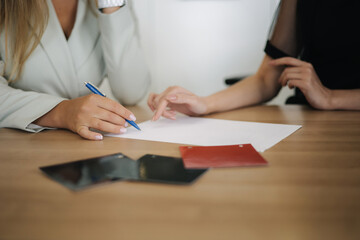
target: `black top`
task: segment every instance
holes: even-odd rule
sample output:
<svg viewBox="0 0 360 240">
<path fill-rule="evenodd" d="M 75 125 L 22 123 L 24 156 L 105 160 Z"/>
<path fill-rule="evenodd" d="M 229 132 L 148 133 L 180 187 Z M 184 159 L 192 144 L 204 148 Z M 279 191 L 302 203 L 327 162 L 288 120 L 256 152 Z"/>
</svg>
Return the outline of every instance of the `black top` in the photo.
<svg viewBox="0 0 360 240">
<path fill-rule="evenodd" d="M 360 89 L 360 0 L 284 0 L 280 4 L 276 21 L 265 51 L 270 57 L 275 58 L 286 56 L 299 57 L 300 59 L 311 63 L 324 86 L 330 89 Z M 306 99 L 299 89 L 296 89 L 295 98 L 292 99 L 293 103 L 307 103 Z"/>
</svg>

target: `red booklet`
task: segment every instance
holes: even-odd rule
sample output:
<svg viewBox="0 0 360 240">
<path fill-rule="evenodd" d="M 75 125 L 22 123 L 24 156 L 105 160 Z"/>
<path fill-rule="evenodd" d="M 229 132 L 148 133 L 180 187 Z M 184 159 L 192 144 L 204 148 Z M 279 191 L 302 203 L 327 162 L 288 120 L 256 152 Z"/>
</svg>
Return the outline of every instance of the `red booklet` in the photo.
<svg viewBox="0 0 360 240">
<path fill-rule="evenodd" d="M 251 144 L 242 144 L 240 145 L 214 146 L 181 146 L 180 150 L 185 167 L 186 168 L 202 168 L 225 167 L 252 166 L 261 166 L 269 164 L 253 147 Z"/>
</svg>

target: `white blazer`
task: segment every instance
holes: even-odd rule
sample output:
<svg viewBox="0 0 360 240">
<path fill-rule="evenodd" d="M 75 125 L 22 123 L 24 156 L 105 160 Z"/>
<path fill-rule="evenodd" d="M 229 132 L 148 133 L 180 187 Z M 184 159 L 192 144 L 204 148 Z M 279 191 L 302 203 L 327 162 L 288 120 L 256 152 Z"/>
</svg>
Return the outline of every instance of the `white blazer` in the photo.
<svg viewBox="0 0 360 240">
<path fill-rule="evenodd" d="M 97 16 L 91 10 L 87 0 L 79 0 L 75 24 L 68 40 L 66 39 L 51 1 L 47 0 L 49 8 L 49 21 L 40 43 L 25 63 L 21 77 L 14 83 L 8 84 L 6 79 L 10 71 L 11 63 L 7 62 L 3 76 L 0 75 L 0 127 L 17 128 L 32 132 L 36 132 L 44 129 L 33 126 L 32 122 L 52 109 L 59 103 L 65 99 L 71 99 L 86 95 L 90 93 L 84 85 L 84 81 L 89 81 L 98 86 L 107 74 L 113 94 L 123 105 L 132 105 L 137 103 L 146 93 L 150 83 L 149 75 L 139 44 L 137 28 L 131 7 L 131 1 L 125 6 L 111 14 L 103 14 L 98 12 Z M 2 31 L 0 35 L 0 60 L 5 61 L 5 35 Z M 4 66 L 4 62 L 0 62 L 0 74 L 2 66 Z"/>
</svg>

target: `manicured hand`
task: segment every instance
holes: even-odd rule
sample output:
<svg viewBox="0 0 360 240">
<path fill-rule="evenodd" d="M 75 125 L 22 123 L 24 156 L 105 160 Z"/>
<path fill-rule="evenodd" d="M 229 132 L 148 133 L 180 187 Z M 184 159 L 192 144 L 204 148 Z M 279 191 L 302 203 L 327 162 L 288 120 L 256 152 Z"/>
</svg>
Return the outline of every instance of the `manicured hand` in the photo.
<svg viewBox="0 0 360 240">
<path fill-rule="evenodd" d="M 127 124 L 125 118 L 129 120 L 136 120 L 135 115 L 117 102 L 98 95 L 92 94 L 86 96 L 70 100 L 66 100 L 60 103 L 52 110 L 45 115 L 38 119 L 35 123 L 44 126 L 63 128 L 71 130 L 86 139 L 95 140 L 100 140 L 104 137 L 99 133 L 92 131 L 91 128 L 105 132 L 117 134 L 125 133 Z"/>
<path fill-rule="evenodd" d="M 329 107 L 331 95 L 331 90 L 325 87 L 321 82 L 313 67 L 310 63 L 295 58 L 289 57 L 285 57 L 270 61 L 270 64 L 274 66 L 280 66 L 285 67 L 279 79 L 279 83 L 283 86 L 287 86 L 291 89 L 295 87 L 299 88 L 302 92 L 306 98 L 309 103 L 315 108 L 322 109 L 328 109 Z"/>
<path fill-rule="evenodd" d="M 152 120 L 154 121 L 158 120 L 162 116 L 171 119 L 176 120 L 176 111 L 188 115 L 193 116 L 205 114 L 207 109 L 206 103 L 204 99 L 181 87 L 177 86 L 173 86 L 166 89 L 162 94 L 158 94 L 150 93 L 147 104 L 154 113 Z"/>
</svg>

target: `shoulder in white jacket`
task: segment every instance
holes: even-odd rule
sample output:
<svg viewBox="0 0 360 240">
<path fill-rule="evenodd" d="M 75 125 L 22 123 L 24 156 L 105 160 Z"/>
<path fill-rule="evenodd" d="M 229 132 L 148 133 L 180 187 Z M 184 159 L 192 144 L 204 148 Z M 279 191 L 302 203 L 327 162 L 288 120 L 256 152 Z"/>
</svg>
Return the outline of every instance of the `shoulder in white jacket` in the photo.
<svg viewBox="0 0 360 240">
<path fill-rule="evenodd" d="M 4 76 L 0 76 L 0 127 L 16 128 L 34 132 L 43 128 L 36 129 L 29 127 L 32 122 L 52 109 L 59 103 L 65 99 L 71 99 L 89 94 L 89 90 L 83 85 L 86 80 L 96 85 L 100 85 L 101 81 L 107 76 L 114 96 L 124 105 L 132 105 L 137 103 L 146 93 L 150 83 L 150 79 L 143 55 L 139 45 L 138 33 L 135 18 L 131 9 L 131 1 L 125 6 L 111 14 L 103 14 L 98 12 L 97 16 L 91 10 L 87 0 L 79 0 L 75 24 L 68 41 L 66 39 L 51 2 L 48 0 L 49 12 L 49 21 L 40 43 L 25 64 L 22 74 L 14 84 L 8 84 L 6 77 L 10 70 L 11 63 L 7 63 Z M 0 60 L 5 58 L 5 43 L 4 34 L 0 32 Z"/>
</svg>

